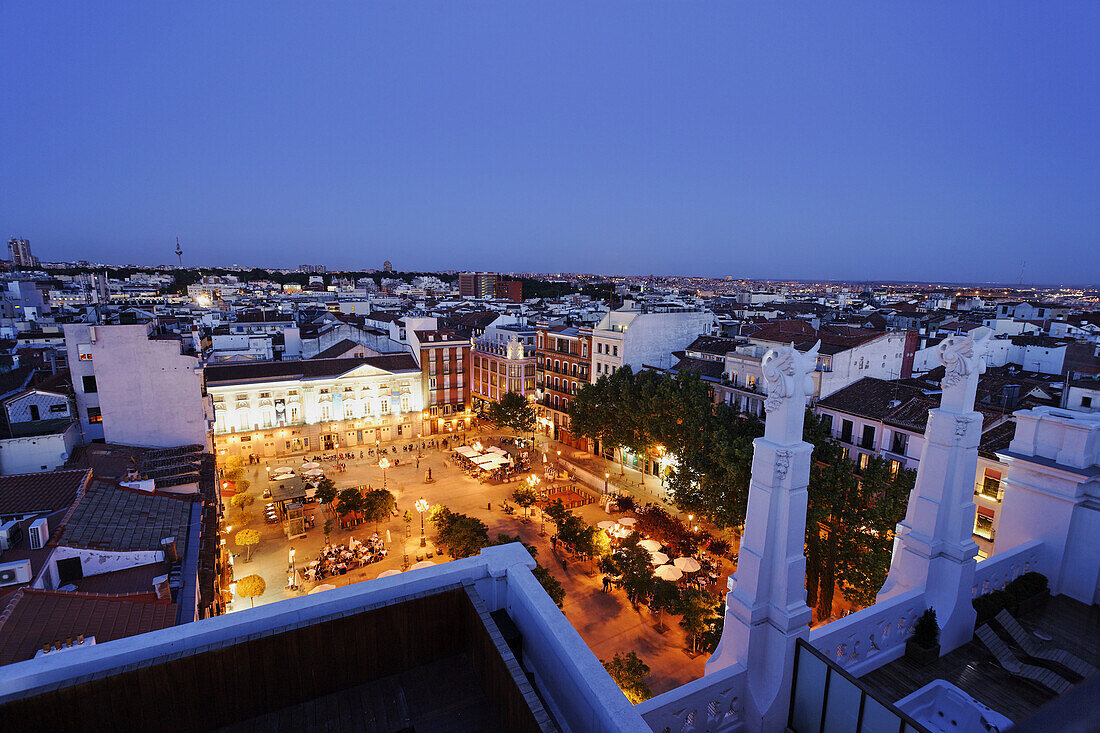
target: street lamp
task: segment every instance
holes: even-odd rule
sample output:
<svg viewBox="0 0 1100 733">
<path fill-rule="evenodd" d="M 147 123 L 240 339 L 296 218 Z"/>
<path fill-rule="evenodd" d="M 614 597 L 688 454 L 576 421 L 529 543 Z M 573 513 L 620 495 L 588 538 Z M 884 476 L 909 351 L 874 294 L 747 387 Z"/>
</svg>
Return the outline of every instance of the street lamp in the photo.
<svg viewBox="0 0 1100 733">
<path fill-rule="evenodd" d="M 424 514 L 429 508 L 428 501 L 424 498 L 419 498 L 415 503 L 415 508 L 420 515 L 421 523 L 421 533 L 420 546 L 425 548 L 426 544 L 425 537 Z"/>
<path fill-rule="evenodd" d="M 383 475 L 383 489 L 387 488 L 386 487 L 386 471 L 391 465 L 387 458 L 384 458 L 379 461 L 379 468 L 382 469 Z"/>
<path fill-rule="evenodd" d="M 289 550 L 290 581 L 289 586 L 292 590 L 296 589 L 296 584 L 295 549 L 292 545 Z"/>
<path fill-rule="evenodd" d="M 609 476 L 610 476 L 609 472 L 605 472 L 604 494 L 606 495 L 608 492 L 608 484 Z"/>
<path fill-rule="evenodd" d="M 418 437 L 417 451 L 417 455 L 418 459 L 422 457 L 422 453 L 421 449 L 422 445 L 421 438 L 422 440 L 422 434 L 418 432 L 417 439 Z"/>
</svg>

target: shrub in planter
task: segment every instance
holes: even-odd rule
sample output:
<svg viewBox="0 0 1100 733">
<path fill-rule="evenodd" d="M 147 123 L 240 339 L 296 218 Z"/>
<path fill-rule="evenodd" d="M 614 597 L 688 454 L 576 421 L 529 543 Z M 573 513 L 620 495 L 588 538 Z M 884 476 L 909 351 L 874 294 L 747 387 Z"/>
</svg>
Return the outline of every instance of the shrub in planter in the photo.
<svg viewBox="0 0 1100 733">
<path fill-rule="evenodd" d="M 928 608 L 915 623 L 913 635 L 907 640 L 905 653 L 908 658 L 922 665 L 930 663 L 938 659 L 940 654 L 939 635 L 940 631 L 934 609 Z"/>
<path fill-rule="evenodd" d="M 990 621 L 1002 610 L 1006 608 L 1012 610 L 1015 605 L 1013 597 L 1004 590 L 995 590 L 973 599 L 972 604 L 977 613 L 976 626 L 980 626 Z"/>
<path fill-rule="evenodd" d="M 1014 603 L 1017 607 L 1017 612 L 1021 614 L 1029 612 L 1041 606 L 1049 596 L 1048 581 L 1045 575 L 1032 571 L 1024 574 L 1007 584 L 1005 590 L 1012 598 Z"/>
</svg>

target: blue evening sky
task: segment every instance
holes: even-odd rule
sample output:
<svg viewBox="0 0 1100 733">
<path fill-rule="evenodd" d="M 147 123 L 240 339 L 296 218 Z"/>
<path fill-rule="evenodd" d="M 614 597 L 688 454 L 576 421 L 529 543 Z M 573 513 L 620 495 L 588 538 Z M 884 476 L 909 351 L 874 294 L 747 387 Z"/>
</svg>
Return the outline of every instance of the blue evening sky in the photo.
<svg viewBox="0 0 1100 733">
<path fill-rule="evenodd" d="M 1024 262 L 1026 282 L 1100 283 L 1100 2 L 1079 2 L 498 2 L 54 3 L 5 1 L 0 6 L 0 234 L 27 237 L 40 258 L 149 263 L 171 262 L 178 233 L 188 264 L 326 265 L 347 268 L 468 269 L 731 275 L 738 277 L 1017 281 Z"/>
</svg>

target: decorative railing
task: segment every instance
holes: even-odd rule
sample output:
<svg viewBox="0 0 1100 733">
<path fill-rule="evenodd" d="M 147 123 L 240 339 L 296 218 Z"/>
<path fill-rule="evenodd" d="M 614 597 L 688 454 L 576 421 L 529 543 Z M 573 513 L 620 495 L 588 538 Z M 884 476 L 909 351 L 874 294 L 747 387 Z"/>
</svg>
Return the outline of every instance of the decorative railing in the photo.
<svg viewBox="0 0 1100 733">
<path fill-rule="evenodd" d="M 655 733 L 735 733 L 743 729 L 744 721 L 743 699 L 745 692 L 747 673 L 743 665 L 737 664 L 691 681 L 681 686 L 636 705 L 635 709 Z"/>
<path fill-rule="evenodd" d="M 1042 541 L 1033 540 L 1003 552 L 998 552 L 977 563 L 971 597 L 976 597 L 994 590 L 1003 589 L 1005 585 L 1026 572 L 1040 569 Z"/>
<path fill-rule="evenodd" d="M 901 656 L 913 626 L 926 607 L 923 590 L 914 589 L 817 628 L 810 631 L 809 643 L 854 676 L 859 676 Z"/>
</svg>

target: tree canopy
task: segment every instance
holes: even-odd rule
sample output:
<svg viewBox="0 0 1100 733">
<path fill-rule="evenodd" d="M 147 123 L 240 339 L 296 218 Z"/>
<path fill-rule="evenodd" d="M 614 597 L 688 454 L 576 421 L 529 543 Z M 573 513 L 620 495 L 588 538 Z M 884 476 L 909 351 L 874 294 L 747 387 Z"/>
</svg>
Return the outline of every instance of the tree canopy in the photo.
<svg viewBox="0 0 1100 733">
<path fill-rule="evenodd" d="M 534 409 L 525 397 L 516 392 L 510 391 L 501 396 L 498 402 L 491 403 L 488 412 L 489 419 L 502 428 L 506 428 L 518 433 L 528 433 L 534 431 L 536 418 Z"/>
<path fill-rule="evenodd" d="M 625 654 L 616 653 L 610 661 L 601 661 L 608 673 L 616 682 L 631 703 L 636 704 L 652 697 L 652 693 L 645 681 L 650 672 L 650 667 L 641 660 L 634 651 Z"/>
<path fill-rule="evenodd" d="M 263 578 L 259 575 L 255 574 L 251 574 L 236 581 L 236 591 L 237 595 L 243 598 L 248 598 L 254 608 L 254 598 L 263 595 L 266 590 L 266 584 Z"/>
</svg>

